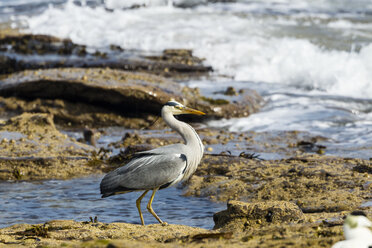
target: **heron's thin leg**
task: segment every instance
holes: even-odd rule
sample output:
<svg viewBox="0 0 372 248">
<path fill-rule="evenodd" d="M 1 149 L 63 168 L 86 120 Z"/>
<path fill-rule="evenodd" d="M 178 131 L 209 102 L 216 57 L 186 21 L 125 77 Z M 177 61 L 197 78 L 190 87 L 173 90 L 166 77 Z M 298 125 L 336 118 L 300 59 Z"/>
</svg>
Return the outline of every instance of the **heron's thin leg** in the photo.
<svg viewBox="0 0 372 248">
<path fill-rule="evenodd" d="M 142 225 L 145 225 L 144 222 L 143 216 L 141 210 L 141 206 L 140 208 L 141 201 L 145 195 L 146 195 L 149 190 L 146 190 L 136 201 L 136 205 L 139 213 Z"/>
<path fill-rule="evenodd" d="M 163 224 L 167 224 L 161 220 L 157 215 L 152 208 L 152 202 L 154 198 L 155 194 L 158 189 L 154 189 L 151 196 L 147 206 L 148 211 L 159 221 L 159 223 Z"/>
</svg>

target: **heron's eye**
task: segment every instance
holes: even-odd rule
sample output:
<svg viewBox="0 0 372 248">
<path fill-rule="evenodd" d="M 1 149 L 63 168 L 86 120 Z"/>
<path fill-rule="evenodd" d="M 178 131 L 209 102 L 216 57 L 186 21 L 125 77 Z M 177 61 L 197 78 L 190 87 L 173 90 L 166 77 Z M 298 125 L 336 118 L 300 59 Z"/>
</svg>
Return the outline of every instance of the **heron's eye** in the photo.
<svg viewBox="0 0 372 248">
<path fill-rule="evenodd" d="M 178 105 L 174 106 L 176 109 L 182 110 L 184 108 L 181 106 Z"/>
</svg>

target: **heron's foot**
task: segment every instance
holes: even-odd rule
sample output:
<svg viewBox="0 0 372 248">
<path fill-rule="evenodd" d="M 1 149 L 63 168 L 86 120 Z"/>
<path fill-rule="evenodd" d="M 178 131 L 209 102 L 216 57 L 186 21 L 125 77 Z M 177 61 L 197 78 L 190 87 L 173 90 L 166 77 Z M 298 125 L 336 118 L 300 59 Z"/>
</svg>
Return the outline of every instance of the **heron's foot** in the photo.
<svg viewBox="0 0 372 248">
<path fill-rule="evenodd" d="M 163 226 L 167 226 L 170 225 L 166 222 L 162 222 L 161 225 Z"/>
</svg>

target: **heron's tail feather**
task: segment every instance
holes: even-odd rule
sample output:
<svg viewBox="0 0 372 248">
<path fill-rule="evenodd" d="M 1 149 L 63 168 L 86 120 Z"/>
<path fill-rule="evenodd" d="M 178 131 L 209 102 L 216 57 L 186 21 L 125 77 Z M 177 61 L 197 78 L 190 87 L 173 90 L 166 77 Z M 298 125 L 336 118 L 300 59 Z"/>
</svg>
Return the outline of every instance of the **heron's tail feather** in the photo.
<svg viewBox="0 0 372 248">
<path fill-rule="evenodd" d="M 100 186 L 100 191 L 102 195 L 102 198 L 108 197 L 113 195 L 126 193 L 136 190 L 134 189 L 125 187 L 121 185 L 122 181 L 121 183 L 120 176 L 114 171 L 113 171 L 109 173 L 102 179 Z"/>
<path fill-rule="evenodd" d="M 101 198 L 105 198 L 116 194 L 114 193 L 104 193 L 106 194 L 102 194 Z"/>
</svg>

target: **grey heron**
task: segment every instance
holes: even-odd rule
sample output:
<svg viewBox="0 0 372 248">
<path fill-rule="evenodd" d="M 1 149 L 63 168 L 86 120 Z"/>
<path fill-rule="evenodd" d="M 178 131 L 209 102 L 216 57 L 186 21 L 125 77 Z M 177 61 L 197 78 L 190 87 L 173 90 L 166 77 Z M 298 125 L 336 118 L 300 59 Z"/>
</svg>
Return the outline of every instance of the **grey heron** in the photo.
<svg viewBox="0 0 372 248">
<path fill-rule="evenodd" d="M 189 124 L 177 120 L 173 115 L 188 114 L 204 115 L 205 113 L 185 106 L 175 101 L 168 101 L 162 108 L 161 113 L 162 117 L 166 124 L 181 135 L 186 144 L 174 144 L 161 147 L 146 151 L 136 153 L 128 163 L 105 175 L 101 182 L 100 187 L 102 198 L 118 194 L 128 193 L 134 191 L 145 191 L 136 201 L 136 204 L 140 217 L 142 225 L 144 225 L 144 221 L 141 210 L 141 201 L 148 191 L 152 189 L 152 194 L 147 206 L 148 211 L 162 224 L 165 223 L 157 215 L 152 208 L 152 201 L 157 190 L 164 189 L 174 185 L 179 182 L 188 179 L 195 171 L 203 155 L 204 149 L 203 143 L 197 133 Z"/>
</svg>

